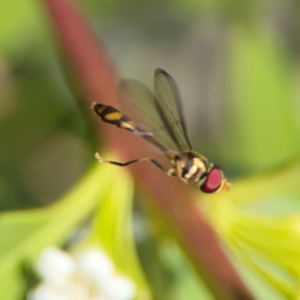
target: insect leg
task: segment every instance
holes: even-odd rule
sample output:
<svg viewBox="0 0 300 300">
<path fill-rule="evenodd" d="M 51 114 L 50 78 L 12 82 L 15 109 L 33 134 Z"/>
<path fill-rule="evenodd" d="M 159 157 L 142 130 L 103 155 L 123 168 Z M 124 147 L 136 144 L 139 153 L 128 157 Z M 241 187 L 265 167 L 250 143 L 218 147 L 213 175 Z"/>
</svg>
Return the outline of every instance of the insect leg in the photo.
<svg viewBox="0 0 300 300">
<path fill-rule="evenodd" d="M 177 175 L 176 174 L 176 170 L 174 168 L 170 168 L 167 172 L 168 177 L 169 176 L 173 176 L 176 177 Z"/>
<path fill-rule="evenodd" d="M 99 153 L 96 153 L 95 156 L 99 162 L 103 162 L 107 163 L 112 164 L 123 167 L 135 163 L 142 161 L 146 161 L 147 160 L 151 162 L 156 166 L 163 171 L 168 174 L 169 172 L 170 171 L 166 168 L 164 166 L 154 159 L 149 157 L 145 157 L 140 159 L 131 160 L 126 162 L 120 162 L 104 159 L 106 158 L 101 157 Z"/>
</svg>

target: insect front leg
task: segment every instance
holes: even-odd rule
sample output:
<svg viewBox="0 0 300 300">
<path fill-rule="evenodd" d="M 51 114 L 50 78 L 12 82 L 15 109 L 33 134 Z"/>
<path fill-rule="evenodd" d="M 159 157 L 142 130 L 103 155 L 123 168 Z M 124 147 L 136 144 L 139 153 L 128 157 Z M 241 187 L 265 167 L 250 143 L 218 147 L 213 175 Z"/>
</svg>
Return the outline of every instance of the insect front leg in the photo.
<svg viewBox="0 0 300 300">
<path fill-rule="evenodd" d="M 166 172 L 168 176 L 170 176 L 177 177 L 176 170 L 173 168 L 171 168 Z"/>
<path fill-rule="evenodd" d="M 132 164 L 135 163 L 148 160 L 160 169 L 169 175 L 169 170 L 166 168 L 160 163 L 154 159 L 149 157 L 146 157 L 138 159 L 132 160 L 125 162 L 120 162 L 104 159 L 106 158 L 101 157 L 99 153 L 96 153 L 95 156 L 98 161 L 116 165 L 122 167 L 124 167 Z"/>
</svg>

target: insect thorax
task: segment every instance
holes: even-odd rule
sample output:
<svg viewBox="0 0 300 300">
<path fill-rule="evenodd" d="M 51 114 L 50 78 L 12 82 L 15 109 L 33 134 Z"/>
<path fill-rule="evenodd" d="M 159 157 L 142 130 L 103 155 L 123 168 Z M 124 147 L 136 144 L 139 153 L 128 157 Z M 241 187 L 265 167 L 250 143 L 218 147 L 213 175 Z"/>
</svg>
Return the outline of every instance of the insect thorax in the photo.
<svg viewBox="0 0 300 300">
<path fill-rule="evenodd" d="M 186 152 L 182 152 L 175 158 L 174 163 L 178 177 L 185 182 L 190 185 L 199 185 L 202 181 L 207 173 L 209 164 L 207 159 L 203 156 L 196 152 L 190 151 Z"/>
</svg>

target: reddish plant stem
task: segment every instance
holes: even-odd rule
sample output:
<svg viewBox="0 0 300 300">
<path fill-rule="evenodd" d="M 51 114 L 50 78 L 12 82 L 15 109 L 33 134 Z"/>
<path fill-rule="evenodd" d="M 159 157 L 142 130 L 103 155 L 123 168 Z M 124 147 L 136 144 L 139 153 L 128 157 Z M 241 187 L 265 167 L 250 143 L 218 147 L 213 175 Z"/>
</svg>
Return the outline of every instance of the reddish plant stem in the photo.
<svg viewBox="0 0 300 300">
<path fill-rule="evenodd" d="M 151 196 L 147 204 L 155 208 L 161 218 L 171 228 L 174 235 L 183 247 L 194 266 L 217 299 L 255 299 L 244 284 L 220 247 L 219 242 L 214 232 L 205 220 L 203 215 L 193 198 L 193 190 L 176 179 L 168 177 L 151 165 L 146 162 L 134 165 L 130 168 L 136 180 L 138 186 L 143 191 L 147 191 Z M 86 104 L 89 108 L 92 101 L 96 101 L 109 104 L 118 107 L 116 91 L 117 77 L 102 44 L 89 27 L 82 15 L 72 2 L 65 0 L 43 0 L 47 8 L 62 49 L 72 69 L 86 99 Z M 118 153 L 119 157 L 126 160 L 148 155 L 149 153 L 143 142 L 136 137 L 97 121 L 97 127 L 102 129 L 109 148 Z"/>
</svg>

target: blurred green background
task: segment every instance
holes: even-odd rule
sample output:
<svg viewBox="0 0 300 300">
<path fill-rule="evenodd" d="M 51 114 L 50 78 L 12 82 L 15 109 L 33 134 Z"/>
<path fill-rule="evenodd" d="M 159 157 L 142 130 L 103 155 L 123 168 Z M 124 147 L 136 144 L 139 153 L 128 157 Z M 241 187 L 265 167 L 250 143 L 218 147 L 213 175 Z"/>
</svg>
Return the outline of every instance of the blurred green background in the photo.
<svg viewBox="0 0 300 300">
<path fill-rule="evenodd" d="M 121 76 L 137 79 L 151 87 L 155 67 L 163 67 L 176 79 L 181 92 L 189 131 L 194 148 L 225 167 L 226 171 L 232 176 L 254 173 L 269 169 L 298 155 L 300 147 L 299 130 L 299 58 L 300 40 L 299 1 L 219 1 L 215 0 L 191 1 L 112 1 L 90 1 L 78 1 L 97 33 L 101 36 Z M 73 184 L 93 161 L 93 154 L 97 148 L 87 118 L 76 99 L 77 95 L 70 87 L 56 43 L 47 14 L 41 1 L 1 1 L 0 8 L 0 96 L 0 137 L 1 143 L 0 154 L 0 208 L 6 210 L 43 205 L 55 200 Z"/>
<path fill-rule="evenodd" d="M 181 92 L 190 137 L 195 149 L 223 166 L 231 181 L 271 170 L 298 158 L 300 147 L 300 2 L 295 0 L 259 1 L 234 0 L 140 1 L 106 1 L 84 0 L 78 1 L 94 29 L 103 41 L 117 69 L 123 78 L 134 78 L 151 87 L 154 68 L 159 67 L 166 69 L 175 79 Z M 86 115 L 87 109 L 80 106 L 76 92 L 73 88 L 53 31 L 42 1 L 9 0 L 0 2 L 0 211 L 6 211 L 41 206 L 54 202 L 72 187 L 95 161 L 94 154 L 99 148 L 89 121 L 93 114 Z M 290 205 L 284 201 L 277 205 L 285 211 L 284 205 Z M 266 207 L 262 206 L 255 209 L 267 211 Z"/>
</svg>

